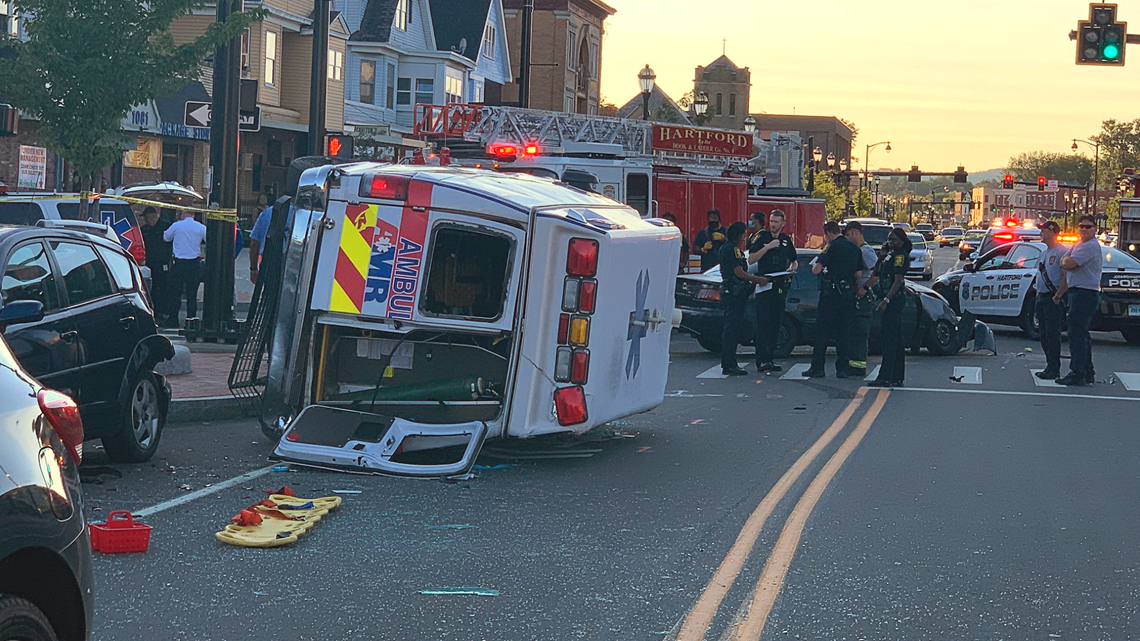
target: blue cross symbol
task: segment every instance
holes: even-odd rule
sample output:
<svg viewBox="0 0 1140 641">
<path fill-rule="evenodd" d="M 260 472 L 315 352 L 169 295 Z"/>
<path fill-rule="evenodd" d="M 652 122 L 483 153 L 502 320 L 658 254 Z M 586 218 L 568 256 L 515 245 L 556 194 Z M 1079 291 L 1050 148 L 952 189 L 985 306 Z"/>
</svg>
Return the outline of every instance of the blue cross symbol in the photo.
<svg viewBox="0 0 1140 641">
<path fill-rule="evenodd" d="M 626 340 L 631 341 L 630 350 L 627 358 L 625 371 L 627 379 L 636 377 L 640 366 L 640 353 L 641 339 L 647 335 L 647 326 L 646 321 L 649 310 L 645 308 L 650 282 L 649 272 L 646 268 L 639 276 L 636 287 L 635 307 L 630 316 L 630 323 Z"/>
<path fill-rule="evenodd" d="M 123 248 L 129 250 L 133 243 L 124 235 L 130 230 L 131 226 L 130 222 L 125 217 L 118 220 L 114 220 L 114 212 L 104 211 L 101 214 L 101 222 L 111 227 L 115 232 L 118 237 Z"/>
</svg>

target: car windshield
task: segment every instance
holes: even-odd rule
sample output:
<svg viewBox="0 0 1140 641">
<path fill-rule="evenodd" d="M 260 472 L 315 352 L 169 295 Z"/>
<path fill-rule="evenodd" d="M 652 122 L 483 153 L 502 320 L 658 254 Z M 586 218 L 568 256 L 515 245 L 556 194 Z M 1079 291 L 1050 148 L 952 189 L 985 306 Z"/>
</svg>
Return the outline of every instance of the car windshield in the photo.
<svg viewBox="0 0 1140 641">
<path fill-rule="evenodd" d="M 1104 252 L 1103 269 L 1107 270 L 1112 269 L 1124 269 L 1131 270 L 1140 269 L 1140 260 L 1125 252 L 1115 248 L 1111 248 L 1105 247 Z"/>
<path fill-rule="evenodd" d="M 907 237 L 912 243 L 914 250 L 924 250 L 927 248 L 925 238 L 919 234 L 915 233 L 908 233 Z"/>
<path fill-rule="evenodd" d="M 933 231 L 933 226 L 929 224 L 917 224 L 915 227 L 916 230 L 925 231 Z"/>
<path fill-rule="evenodd" d="M 863 231 L 864 239 L 869 245 L 876 246 L 880 246 L 885 243 L 892 228 L 880 225 L 863 225 Z"/>
<path fill-rule="evenodd" d="M 942 229 L 942 233 L 944 236 L 963 235 L 963 230 L 959 227 L 950 227 Z"/>
</svg>

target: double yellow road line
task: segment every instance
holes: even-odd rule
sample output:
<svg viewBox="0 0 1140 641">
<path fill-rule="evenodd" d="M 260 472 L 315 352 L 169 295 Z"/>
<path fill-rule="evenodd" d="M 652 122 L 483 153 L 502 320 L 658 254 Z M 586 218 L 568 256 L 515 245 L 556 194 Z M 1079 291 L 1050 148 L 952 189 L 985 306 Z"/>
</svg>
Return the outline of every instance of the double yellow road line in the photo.
<svg viewBox="0 0 1140 641">
<path fill-rule="evenodd" d="M 889 390 L 880 390 L 875 399 L 856 427 L 818 473 L 791 512 L 754 588 L 747 599 L 743 617 L 733 622 L 728 638 L 732 641 L 758 641 L 793 558 L 807 520 L 828 485 L 878 417 L 890 394 Z M 824 433 L 791 467 L 777 482 L 746 521 L 737 538 L 697 601 L 684 620 L 675 641 L 702 641 L 729 590 L 740 573 L 766 522 L 778 504 L 819 455 L 846 427 L 864 401 L 868 389 L 862 388 Z"/>
</svg>

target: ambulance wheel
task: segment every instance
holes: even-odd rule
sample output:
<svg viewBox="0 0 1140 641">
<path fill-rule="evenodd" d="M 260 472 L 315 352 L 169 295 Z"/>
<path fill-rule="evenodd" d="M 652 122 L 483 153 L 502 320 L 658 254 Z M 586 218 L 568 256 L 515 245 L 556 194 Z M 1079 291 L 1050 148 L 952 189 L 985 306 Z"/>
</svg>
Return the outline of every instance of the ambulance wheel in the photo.
<svg viewBox="0 0 1140 641">
<path fill-rule="evenodd" d="M 720 337 L 713 337 L 705 335 L 698 335 L 697 340 L 700 346 L 707 351 L 714 353 L 719 353 L 721 350 L 721 342 Z"/>
<path fill-rule="evenodd" d="M 1140 345 L 1140 327 L 1130 327 L 1120 330 L 1126 342 L 1132 345 Z"/>
<path fill-rule="evenodd" d="M 1018 323 L 1020 327 L 1029 339 L 1035 341 L 1040 339 L 1042 331 L 1040 323 L 1035 312 L 1035 305 L 1028 302 L 1023 310 Z"/>
</svg>

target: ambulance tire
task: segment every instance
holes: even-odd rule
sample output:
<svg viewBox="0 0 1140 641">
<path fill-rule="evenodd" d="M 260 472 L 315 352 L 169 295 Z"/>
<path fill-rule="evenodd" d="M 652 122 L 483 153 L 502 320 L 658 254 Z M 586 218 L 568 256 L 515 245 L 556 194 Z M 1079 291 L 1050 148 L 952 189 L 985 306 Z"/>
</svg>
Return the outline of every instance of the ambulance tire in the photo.
<svg viewBox="0 0 1140 641">
<path fill-rule="evenodd" d="M 1040 340 L 1041 334 L 1041 328 L 1040 323 L 1036 316 L 1034 303 L 1029 301 L 1032 297 L 1027 297 L 1027 301 L 1018 322 L 1019 326 L 1025 334 L 1031 340 L 1036 341 Z"/>
<path fill-rule="evenodd" d="M 1121 330 L 1123 337 L 1128 344 L 1133 345 L 1140 345 L 1140 327 L 1128 327 Z"/>
</svg>

